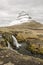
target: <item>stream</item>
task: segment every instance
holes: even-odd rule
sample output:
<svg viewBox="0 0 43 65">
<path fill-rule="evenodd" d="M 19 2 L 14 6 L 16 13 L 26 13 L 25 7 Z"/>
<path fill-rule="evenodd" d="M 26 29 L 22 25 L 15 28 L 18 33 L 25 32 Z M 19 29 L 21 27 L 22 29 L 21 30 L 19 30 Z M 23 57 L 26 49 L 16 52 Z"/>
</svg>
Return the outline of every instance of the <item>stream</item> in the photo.
<svg viewBox="0 0 43 65">
<path fill-rule="evenodd" d="M 15 36 L 12 35 L 13 41 L 13 45 L 17 47 L 14 49 L 13 49 L 8 41 L 7 40 L 8 46 L 9 49 L 18 51 L 19 53 L 24 55 L 28 55 L 41 58 L 43 59 L 43 55 L 37 54 L 32 54 L 30 51 L 26 50 L 26 48 L 27 44 L 25 42 L 21 43 L 18 43 L 17 38 L 16 40 Z M 2 35 L 0 35 L 0 40 L 2 37 Z"/>
</svg>

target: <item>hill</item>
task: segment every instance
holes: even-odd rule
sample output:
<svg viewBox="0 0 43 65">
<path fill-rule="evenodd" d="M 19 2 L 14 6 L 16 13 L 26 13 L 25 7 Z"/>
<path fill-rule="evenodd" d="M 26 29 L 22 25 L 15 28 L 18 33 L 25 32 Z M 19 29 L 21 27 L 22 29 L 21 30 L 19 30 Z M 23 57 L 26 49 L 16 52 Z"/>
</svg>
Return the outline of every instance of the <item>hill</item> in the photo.
<svg viewBox="0 0 43 65">
<path fill-rule="evenodd" d="M 36 20 L 32 20 L 29 22 L 23 23 L 19 25 L 14 25 L 7 28 L 19 28 L 23 29 L 22 28 L 26 29 L 30 29 L 28 28 L 33 29 L 41 29 L 39 28 L 43 27 L 43 24 L 40 23 L 35 21 Z"/>
</svg>

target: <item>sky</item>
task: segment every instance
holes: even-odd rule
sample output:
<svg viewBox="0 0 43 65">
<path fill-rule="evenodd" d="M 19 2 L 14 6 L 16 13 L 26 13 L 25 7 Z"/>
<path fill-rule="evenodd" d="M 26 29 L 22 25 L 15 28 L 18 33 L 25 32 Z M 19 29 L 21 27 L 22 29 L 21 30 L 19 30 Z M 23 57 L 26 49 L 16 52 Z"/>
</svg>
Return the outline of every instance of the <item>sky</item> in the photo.
<svg viewBox="0 0 43 65">
<path fill-rule="evenodd" d="M 42 23 L 43 23 L 43 0 L 0 0 L 0 25 L 7 25 L 13 21 L 14 20 L 15 20 L 18 15 L 18 13 L 22 12 L 20 11 L 25 11 L 26 12 L 34 19 Z"/>
</svg>

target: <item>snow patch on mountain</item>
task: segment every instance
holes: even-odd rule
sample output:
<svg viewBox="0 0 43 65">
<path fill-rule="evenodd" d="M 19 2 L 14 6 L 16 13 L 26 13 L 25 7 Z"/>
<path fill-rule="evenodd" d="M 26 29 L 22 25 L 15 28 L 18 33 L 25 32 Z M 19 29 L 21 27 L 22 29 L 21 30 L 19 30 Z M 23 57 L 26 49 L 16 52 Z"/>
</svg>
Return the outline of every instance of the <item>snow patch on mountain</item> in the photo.
<svg viewBox="0 0 43 65">
<path fill-rule="evenodd" d="M 20 13 L 19 14 L 16 20 L 13 21 L 9 24 L 10 26 L 15 25 L 21 24 L 27 22 L 28 22 L 33 19 L 29 16 L 30 15 L 23 11 Z"/>
<path fill-rule="evenodd" d="M 30 20 L 32 20 L 32 18 L 30 17 L 30 15 L 24 11 L 20 12 L 17 17 L 16 20 L 13 20 L 11 23 L 10 21 L 6 21 L 7 22 L 1 25 L 0 25 L 0 27 L 7 27 L 7 26 L 19 25 L 19 24 L 25 23 L 25 22 L 30 22 Z M 5 21 L 4 22 L 5 22 Z"/>
</svg>

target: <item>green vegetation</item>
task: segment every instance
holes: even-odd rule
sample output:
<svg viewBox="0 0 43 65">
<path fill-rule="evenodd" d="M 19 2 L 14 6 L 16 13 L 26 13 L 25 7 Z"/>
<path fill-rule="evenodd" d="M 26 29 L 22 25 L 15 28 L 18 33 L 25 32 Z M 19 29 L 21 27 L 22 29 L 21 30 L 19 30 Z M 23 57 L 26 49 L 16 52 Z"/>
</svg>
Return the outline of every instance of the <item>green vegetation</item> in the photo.
<svg viewBox="0 0 43 65">
<path fill-rule="evenodd" d="M 28 45 L 26 49 L 29 51 L 31 51 L 31 53 L 38 54 L 43 54 L 43 43 L 41 41 L 41 44 L 39 39 L 39 42 L 35 43 L 37 42 L 34 43 L 34 41 L 30 41 L 30 43 L 28 40 Z M 36 41 L 37 41 L 37 40 L 36 39 Z"/>
</svg>

